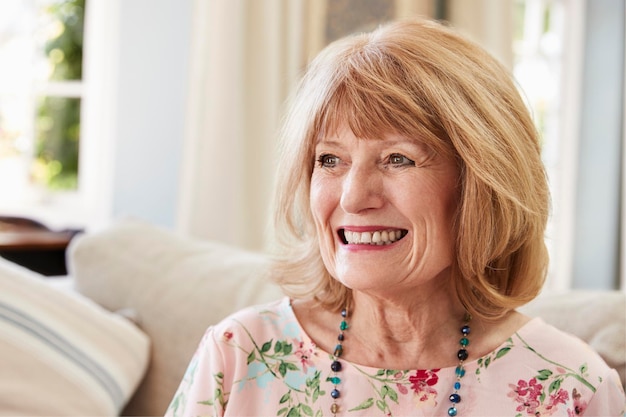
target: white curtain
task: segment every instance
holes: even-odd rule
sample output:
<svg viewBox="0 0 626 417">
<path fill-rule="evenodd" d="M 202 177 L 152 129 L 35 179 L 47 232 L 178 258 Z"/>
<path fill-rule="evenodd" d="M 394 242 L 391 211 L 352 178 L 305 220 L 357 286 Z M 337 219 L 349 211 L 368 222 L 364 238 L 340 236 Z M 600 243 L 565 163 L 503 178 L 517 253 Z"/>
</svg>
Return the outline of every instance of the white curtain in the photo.
<svg viewBox="0 0 626 417">
<path fill-rule="evenodd" d="M 509 68 L 513 68 L 513 14 L 514 0 L 447 0 L 446 5 L 447 20 L 456 28 L 481 45 Z"/>
<path fill-rule="evenodd" d="M 318 22 L 323 22 L 324 0 L 270 0 L 258 1 L 236 0 L 220 1 L 196 0 L 191 50 L 191 68 L 188 104 L 188 117 L 184 151 L 178 229 L 188 235 L 217 240 L 254 250 L 263 248 L 273 181 L 276 141 L 285 99 L 303 69 L 308 58 L 321 47 L 321 30 Z"/>
</svg>

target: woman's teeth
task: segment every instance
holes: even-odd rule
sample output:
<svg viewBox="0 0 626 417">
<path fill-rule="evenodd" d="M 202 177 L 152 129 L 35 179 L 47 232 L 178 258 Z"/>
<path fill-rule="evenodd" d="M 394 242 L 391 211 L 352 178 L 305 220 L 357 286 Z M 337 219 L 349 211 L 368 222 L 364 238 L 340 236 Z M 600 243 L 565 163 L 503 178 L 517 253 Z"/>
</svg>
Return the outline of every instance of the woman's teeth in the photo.
<svg viewBox="0 0 626 417">
<path fill-rule="evenodd" d="M 404 230 L 386 230 L 371 232 L 355 232 L 347 230 L 343 232 L 345 243 L 350 244 L 387 245 L 385 244 L 390 244 L 400 239 L 405 236 L 407 232 Z"/>
</svg>

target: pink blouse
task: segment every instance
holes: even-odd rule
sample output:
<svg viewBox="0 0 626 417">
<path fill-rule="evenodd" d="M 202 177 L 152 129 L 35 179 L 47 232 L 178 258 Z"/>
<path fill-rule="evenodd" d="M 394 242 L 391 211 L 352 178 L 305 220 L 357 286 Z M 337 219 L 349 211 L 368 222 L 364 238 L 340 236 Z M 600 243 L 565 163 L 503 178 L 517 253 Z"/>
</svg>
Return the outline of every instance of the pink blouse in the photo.
<svg viewBox="0 0 626 417">
<path fill-rule="evenodd" d="M 330 394 L 335 385 L 329 380 L 334 374 L 331 368 L 332 356 L 318 348 L 297 321 L 287 297 L 275 302 L 242 310 L 207 330 L 167 411 L 168 416 L 330 416 L 333 399 Z M 457 416 L 623 416 L 626 399 L 617 373 L 583 342 L 535 318 L 529 322 L 491 353 L 477 360 L 465 363 L 465 374 L 458 392 L 462 400 L 456 405 Z M 455 367 L 423 370 L 401 370 L 381 369 L 353 364 L 342 359 L 343 369 L 335 375 L 340 378 L 337 416 L 447 416 L 451 404 L 449 397 L 457 380 Z"/>
</svg>

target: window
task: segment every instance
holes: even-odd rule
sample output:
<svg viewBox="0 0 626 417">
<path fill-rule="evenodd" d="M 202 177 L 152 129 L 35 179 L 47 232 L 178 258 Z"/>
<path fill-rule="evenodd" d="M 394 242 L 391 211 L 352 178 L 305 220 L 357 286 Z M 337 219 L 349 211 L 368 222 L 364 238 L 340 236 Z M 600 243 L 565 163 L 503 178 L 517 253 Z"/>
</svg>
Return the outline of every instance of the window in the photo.
<svg viewBox="0 0 626 417">
<path fill-rule="evenodd" d="M 559 171 L 563 165 L 563 145 L 560 139 L 562 135 L 559 129 L 561 125 L 560 119 L 562 100 L 561 84 L 564 42 L 565 6 L 561 0 L 516 0 L 515 5 L 514 61 L 514 74 L 522 89 L 542 139 L 542 154 L 549 180 L 553 202 L 552 219 L 548 225 L 546 242 L 552 259 L 551 266 L 552 270 L 558 267 L 561 254 L 556 247 L 557 226 L 554 220 L 559 218 L 561 185 L 559 181 L 562 175 Z M 565 282 L 554 282 L 559 280 L 551 270 L 548 281 L 548 285 L 555 288 L 560 288 L 569 284 Z"/>
<path fill-rule="evenodd" d="M 81 103 L 83 95 L 82 76 L 83 25 L 85 0 L 30 0 L 26 1 L 0 0 L 0 62 L 4 62 L 0 69 L 0 196 L 0 210 L 29 216 L 34 208 L 58 203 L 59 199 L 70 199 L 78 190 Z"/>
</svg>

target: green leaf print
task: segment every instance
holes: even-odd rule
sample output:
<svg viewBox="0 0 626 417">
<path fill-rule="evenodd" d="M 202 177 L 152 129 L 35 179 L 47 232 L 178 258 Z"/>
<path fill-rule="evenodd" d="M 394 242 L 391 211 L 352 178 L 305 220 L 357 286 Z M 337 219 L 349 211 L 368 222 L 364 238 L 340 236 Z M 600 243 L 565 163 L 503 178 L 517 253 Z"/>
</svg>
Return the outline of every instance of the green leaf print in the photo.
<svg viewBox="0 0 626 417">
<path fill-rule="evenodd" d="M 581 366 L 579 369 L 581 374 L 584 375 L 587 373 L 588 368 L 586 363 L 582 365 Z"/>
<path fill-rule="evenodd" d="M 511 347 L 507 346 L 500 349 L 496 354 L 495 359 L 498 359 L 502 357 L 506 354 L 511 350 Z"/>
<path fill-rule="evenodd" d="M 549 391 L 547 391 L 551 394 L 559 390 L 560 387 L 563 380 L 563 378 L 557 378 L 550 384 L 549 389 Z"/>
<path fill-rule="evenodd" d="M 385 402 L 381 400 L 378 400 L 376 401 L 376 405 L 381 411 L 385 412 L 387 407 Z"/>
<path fill-rule="evenodd" d="M 310 406 L 309 406 L 305 404 L 300 404 L 300 406 L 302 410 L 304 413 L 305 414 L 309 416 L 313 416 L 313 411 Z"/>
<path fill-rule="evenodd" d="M 540 370 L 536 378 L 541 381 L 545 381 L 548 380 L 553 373 L 553 372 L 547 369 L 542 369 L 544 370 Z"/>
<path fill-rule="evenodd" d="M 357 406 L 349 410 L 350 411 L 364 410 L 367 409 L 371 408 L 374 403 L 374 398 L 371 398 L 370 396 L 370 398 L 366 400 Z"/>
<path fill-rule="evenodd" d="M 272 340 L 269 341 L 263 344 L 261 349 L 261 353 L 265 353 L 269 351 L 271 348 L 272 344 Z M 279 343 L 278 341 L 277 344 Z"/>
<path fill-rule="evenodd" d="M 290 409 L 287 415 L 287 417 L 301 417 L 300 411 L 299 411 L 297 407 L 294 407 Z"/>
<path fill-rule="evenodd" d="M 486 370 L 492 363 L 501 358 L 505 356 L 510 351 L 513 346 L 512 338 L 508 338 L 506 342 L 507 344 L 496 351 L 492 352 L 485 356 L 477 360 L 477 367 L 475 373 L 478 377 L 481 373 L 481 370 Z"/>
</svg>

